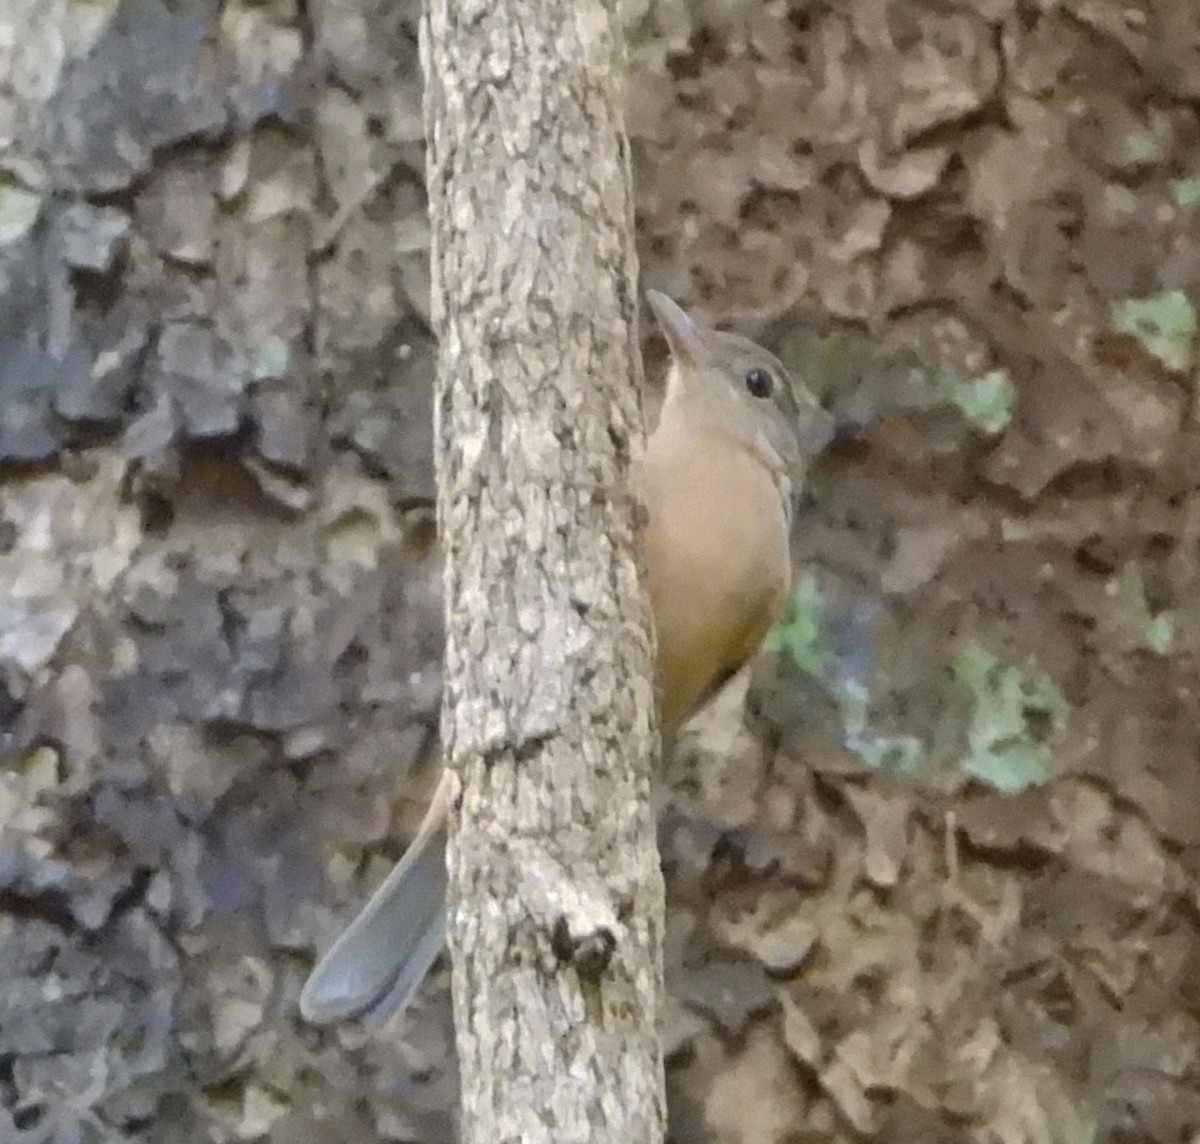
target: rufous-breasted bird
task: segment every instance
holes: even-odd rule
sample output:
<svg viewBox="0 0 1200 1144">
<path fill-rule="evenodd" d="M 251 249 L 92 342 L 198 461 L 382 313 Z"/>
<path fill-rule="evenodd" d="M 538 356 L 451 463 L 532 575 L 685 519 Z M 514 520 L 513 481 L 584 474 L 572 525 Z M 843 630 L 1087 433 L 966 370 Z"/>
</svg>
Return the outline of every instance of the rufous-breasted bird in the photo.
<svg viewBox="0 0 1200 1144">
<path fill-rule="evenodd" d="M 806 387 L 793 381 L 777 358 L 749 339 L 713 329 L 693 319 L 665 295 L 651 291 L 647 297 L 668 342 L 671 360 L 659 422 L 647 442 L 639 473 L 648 518 L 642 536 L 648 592 L 656 628 L 661 728 L 668 743 L 683 721 L 750 659 L 779 615 L 791 590 L 790 530 L 807 461 L 832 439 L 833 421 Z M 442 948 L 445 939 L 446 817 L 451 789 L 449 772 L 443 775 L 421 827 L 400 862 L 311 973 L 299 999 L 303 1016 L 317 1022 L 356 1018 L 372 1027 L 407 1005 Z"/>
</svg>

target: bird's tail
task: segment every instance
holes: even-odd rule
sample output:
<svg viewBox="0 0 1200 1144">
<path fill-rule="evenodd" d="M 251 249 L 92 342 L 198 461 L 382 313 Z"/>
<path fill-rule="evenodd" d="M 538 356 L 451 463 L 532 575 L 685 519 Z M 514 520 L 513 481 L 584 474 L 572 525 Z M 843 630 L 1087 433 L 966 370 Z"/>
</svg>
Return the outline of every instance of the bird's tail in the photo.
<svg viewBox="0 0 1200 1144">
<path fill-rule="evenodd" d="M 376 1027 L 397 1011 L 406 1007 L 444 946 L 446 922 L 446 826 L 444 812 L 429 821 L 392 872 L 345 931 L 314 968 L 300 995 L 300 1012 L 309 1021 L 320 1023 L 356 1019 L 369 1029 Z"/>
</svg>

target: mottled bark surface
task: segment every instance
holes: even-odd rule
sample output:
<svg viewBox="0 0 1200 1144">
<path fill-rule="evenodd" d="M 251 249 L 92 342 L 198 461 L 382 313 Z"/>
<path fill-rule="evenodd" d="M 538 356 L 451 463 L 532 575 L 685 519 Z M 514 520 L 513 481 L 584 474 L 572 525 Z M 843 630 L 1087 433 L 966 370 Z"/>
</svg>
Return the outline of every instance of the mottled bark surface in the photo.
<svg viewBox="0 0 1200 1144">
<path fill-rule="evenodd" d="M 658 1022 L 661 1001 L 662 885 L 648 796 L 654 738 L 651 644 L 633 549 L 636 514 L 630 463 L 643 438 L 629 160 L 620 104 L 626 67 L 615 2 L 546 0 L 501 5 L 433 0 L 429 13 L 426 58 L 434 322 L 441 344 L 437 407 L 439 521 L 446 563 L 445 752 L 463 782 L 449 849 L 453 990 L 466 1141 L 651 1141 L 661 1138 L 665 1118 Z"/>
</svg>

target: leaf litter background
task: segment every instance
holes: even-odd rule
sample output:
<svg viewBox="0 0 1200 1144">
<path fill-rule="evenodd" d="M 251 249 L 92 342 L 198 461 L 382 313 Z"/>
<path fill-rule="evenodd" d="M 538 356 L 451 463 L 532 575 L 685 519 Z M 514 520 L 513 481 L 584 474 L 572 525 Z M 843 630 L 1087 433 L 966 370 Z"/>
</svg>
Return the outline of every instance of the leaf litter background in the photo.
<svg viewBox="0 0 1200 1144">
<path fill-rule="evenodd" d="M 806 573 L 748 692 L 725 695 L 674 760 L 661 838 L 672 887 L 668 1031 L 672 1140 L 736 1142 L 1190 1142 L 1200 1138 L 1200 805 L 1196 307 L 1200 281 L 1200 11 L 1193 3 L 631 0 L 630 126 L 636 157 L 644 281 L 768 341 L 865 434 L 816 472 L 796 543 Z M 0 823 L 0 1138 L 11 1142 L 453 1140 L 449 1010 L 440 978 L 411 1017 L 373 1038 L 303 1027 L 294 1005 L 304 973 L 412 835 L 435 769 L 440 632 L 430 519 L 428 272 L 415 3 L 386 0 L 257 3 L 17 0 L 0 15 L 0 252 Z"/>
</svg>

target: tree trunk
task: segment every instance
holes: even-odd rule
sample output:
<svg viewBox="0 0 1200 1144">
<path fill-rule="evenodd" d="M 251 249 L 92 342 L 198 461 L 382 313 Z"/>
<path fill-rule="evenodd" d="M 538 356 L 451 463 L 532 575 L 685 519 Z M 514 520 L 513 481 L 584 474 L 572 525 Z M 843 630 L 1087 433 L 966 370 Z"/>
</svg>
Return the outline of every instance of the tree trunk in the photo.
<svg viewBox="0 0 1200 1144">
<path fill-rule="evenodd" d="M 628 151 L 619 103 L 625 59 L 613 0 L 540 0 L 502 5 L 431 0 L 426 31 L 428 166 L 433 232 L 433 310 L 441 344 L 437 435 L 440 521 L 446 557 L 446 691 L 443 727 L 448 760 L 463 782 L 450 836 L 450 942 L 465 1141 L 549 1140 L 654 1141 L 663 1131 L 662 1059 L 658 1042 L 663 896 L 649 801 L 650 766 L 658 748 L 652 722 L 652 648 L 634 554 L 636 507 L 630 488 L 630 459 L 641 443 L 640 367 L 635 330 L 636 277 Z"/>
</svg>

